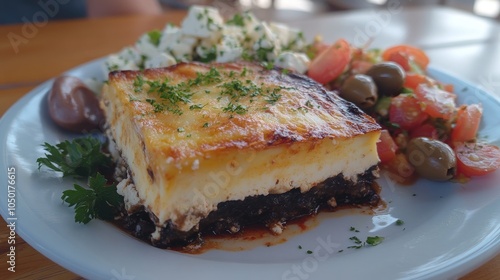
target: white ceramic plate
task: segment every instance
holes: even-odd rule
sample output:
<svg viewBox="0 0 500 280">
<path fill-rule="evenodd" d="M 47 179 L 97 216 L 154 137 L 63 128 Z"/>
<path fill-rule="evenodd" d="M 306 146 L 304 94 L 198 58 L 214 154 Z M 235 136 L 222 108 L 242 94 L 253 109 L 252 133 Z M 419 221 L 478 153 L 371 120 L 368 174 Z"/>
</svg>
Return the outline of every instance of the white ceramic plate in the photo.
<svg viewBox="0 0 500 280">
<path fill-rule="evenodd" d="M 380 180 L 383 198 L 388 204 L 387 209 L 374 215 L 354 214 L 322 219 L 320 225 L 279 245 L 268 247 L 262 246 L 247 251 L 233 252 L 215 250 L 199 255 L 188 255 L 155 248 L 131 237 L 108 223 L 96 220 L 86 225 L 73 223 L 73 210 L 61 203 L 61 191 L 72 187 L 72 179 L 60 179 L 54 172 L 37 170 L 36 159 L 43 155 L 42 142 L 55 143 L 76 136 L 59 130 L 49 121 L 46 109 L 46 95 L 53 81 L 48 81 L 35 89 L 12 107 L 3 117 L 0 123 L 0 146 L 2 158 L 0 165 L 1 194 L 0 209 L 3 217 L 7 219 L 7 168 L 13 166 L 16 170 L 16 217 L 17 233 L 37 250 L 62 266 L 88 279 L 244 279 L 373 279 L 441 279 L 458 277 L 479 266 L 500 251 L 500 172 L 472 180 L 465 185 L 449 183 L 437 183 L 421 180 L 412 186 L 397 186 L 383 176 Z M 500 146 L 499 100 L 468 83 L 458 80 L 443 72 L 433 69 L 431 75 L 446 83 L 453 83 L 462 103 L 483 103 L 484 116 L 479 135 Z M 102 60 L 91 62 L 67 73 L 82 78 L 100 76 Z M 353 244 L 349 237 L 356 236 L 363 240 L 368 236 L 384 236 L 384 242 L 376 247 L 364 247 L 360 249 L 347 249 Z M 395 225 L 397 218 L 405 222 L 403 226 Z M 356 227 L 360 232 L 349 232 L 350 227 Z"/>
</svg>

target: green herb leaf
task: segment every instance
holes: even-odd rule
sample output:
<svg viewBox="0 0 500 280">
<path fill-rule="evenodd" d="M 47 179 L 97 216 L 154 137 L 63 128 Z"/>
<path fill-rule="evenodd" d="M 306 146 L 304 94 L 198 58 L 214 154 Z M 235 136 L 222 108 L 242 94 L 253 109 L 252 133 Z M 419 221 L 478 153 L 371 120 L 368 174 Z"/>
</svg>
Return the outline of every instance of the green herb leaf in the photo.
<svg viewBox="0 0 500 280">
<path fill-rule="evenodd" d="M 395 224 L 399 226 L 403 225 L 404 223 L 404 221 L 400 219 L 398 219 Z"/>
<path fill-rule="evenodd" d="M 55 171 L 62 172 L 63 177 L 71 176 L 79 178 L 89 177 L 94 175 L 99 171 L 111 167 L 112 163 L 110 157 L 101 152 L 101 142 L 97 139 L 89 136 L 85 138 L 78 138 L 71 141 L 71 142 L 67 140 L 54 146 L 45 142 L 43 146 L 46 152 L 45 157 L 37 158 L 38 169 L 45 166 Z"/>
<path fill-rule="evenodd" d="M 229 25 L 234 25 L 244 27 L 244 17 L 240 14 L 235 14 L 232 18 L 226 21 L 226 24 Z"/>
<path fill-rule="evenodd" d="M 61 199 L 68 204 L 69 207 L 74 207 L 75 211 L 75 222 L 87 224 L 89 222 L 93 219 L 97 218 L 105 220 L 113 220 L 116 209 L 123 201 L 123 197 L 117 193 L 117 190 L 115 184 L 108 186 L 105 177 L 98 172 L 94 177 L 89 177 L 89 188 L 85 188 L 77 184 L 74 184 L 74 189 L 64 191 Z"/>
<path fill-rule="evenodd" d="M 236 113 L 240 115 L 245 114 L 248 110 L 249 109 L 245 106 L 240 104 L 237 104 L 237 105 L 231 102 L 227 104 L 227 106 L 223 108 L 223 111 L 226 112 Z"/>
<path fill-rule="evenodd" d="M 156 46 L 159 46 L 160 41 L 162 33 L 158 30 L 153 30 L 147 33 L 149 37 L 151 43 Z"/>
<path fill-rule="evenodd" d="M 137 75 L 133 83 L 135 93 L 136 92 L 141 92 L 144 84 L 145 82 L 142 75 Z"/>
<path fill-rule="evenodd" d="M 361 244 L 362 242 L 358 237 L 354 236 L 353 236 L 348 239 L 352 240 L 355 244 Z"/>
<path fill-rule="evenodd" d="M 373 246 L 380 245 L 378 244 L 382 243 L 385 238 L 384 237 L 376 236 L 368 236 L 366 240 L 366 244 Z"/>
</svg>

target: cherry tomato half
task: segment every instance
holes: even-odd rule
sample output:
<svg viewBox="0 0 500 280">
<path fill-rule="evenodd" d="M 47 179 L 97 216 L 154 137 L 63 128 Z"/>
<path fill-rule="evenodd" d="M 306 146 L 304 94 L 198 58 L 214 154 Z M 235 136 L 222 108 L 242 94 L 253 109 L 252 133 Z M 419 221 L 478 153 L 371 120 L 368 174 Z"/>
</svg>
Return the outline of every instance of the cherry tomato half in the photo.
<svg viewBox="0 0 500 280">
<path fill-rule="evenodd" d="M 411 89 L 415 91 L 417 87 L 421 84 L 426 84 L 433 85 L 435 82 L 427 76 L 415 73 L 407 73 L 405 78 L 404 87 Z"/>
<path fill-rule="evenodd" d="M 391 58 L 397 60 L 396 63 L 401 63 L 403 68 L 408 71 L 410 67 L 410 61 L 415 62 L 422 70 L 426 69 L 429 63 L 429 59 L 425 52 L 419 48 L 407 45 L 398 45 L 393 47 L 392 47 L 385 50 L 382 55 L 382 58 L 387 61 L 391 61 Z"/>
<path fill-rule="evenodd" d="M 410 138 L 424 137 L 432 139 L 438 139 L 438 133 L 437 129 L 431 124 L 427 123 L 410 130 Z"/>
<path fill-rule="evenodd" d="M 457 158 L 457 168 L 458 172 L 468 177 L 485 175 L 494 171 L 500 168 L 500 148 L 493 145 L 482 143 L 455 143 L 455 151 Z"/>
<path fill-rule="evenodd" d="M 422 111 L 421 107 L 417 99 L 412 95 L 402 94 L 392 98 L 391 103 L 389 109 L 389 121 L 392 123 L 398 124 L 401 128 L 406 130 L 410 130 L 420 125 L 428 118 L 428 114 Z"/>
<path fill-rule="evenodd" d="M 475 139 L 478 131 L 482 115 L 482 107 L 478 104 L 474 104 L 470 105 L 464 105 L 459 108 L 457 114 L 456 126 L 452 129 L 451 138 L 452 142 L 463 142 L 470 141 Z"/>
<path fill-rule="evenodd" d="M 387 130 L 382 130 L 381 133 L 379 141 L 377 143 L 377 150 L 381 163 L 387 163 L 391 161 L 395 157 L 398 147 L 394 141 L 390 134 Z"/>
<path fill-rule="evenodd" d="M 456 110 L 455 103 L 456 95 L 452 93 L 442 90 L 436 87 L 425 84 L 420 84 L 415 91 L 416 98 L 423 104 L 423 110 L 432 117 L 437 118 L 441 118 L 447 120 L 452 118 Z"/>
<path fill-rule="evenodd" d="M 343 39 L 340 39 L 335 43 L 319 54 L 311 63 L 308 72 L 308 76 L 320 83 L 325 84 L 335 79 L 342 74 L 343 71 L 345 70 L 351 59 L 351 47 L 348 42 Z"/>
</svg>

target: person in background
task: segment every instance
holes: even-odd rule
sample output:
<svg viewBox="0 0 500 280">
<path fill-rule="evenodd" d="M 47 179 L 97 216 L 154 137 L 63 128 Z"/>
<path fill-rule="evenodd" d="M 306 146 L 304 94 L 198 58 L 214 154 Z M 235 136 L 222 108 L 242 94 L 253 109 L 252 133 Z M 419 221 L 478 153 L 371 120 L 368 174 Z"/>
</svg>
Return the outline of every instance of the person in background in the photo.
<svg viewBox="0 0 500 280">
<path fill-rule="evenodd" d="M 2 0 L 0 11 L 0 24 L 13 24 L 27 22 L 43 21 L 42 14 L 50 20 L 57 19 L 65 19 L 89 17 L 97 17 L 136 14 L 148 14 L 153 15 L 162 13 L 162 9 L 158 0 L 60 0 Z"/>
</svg>

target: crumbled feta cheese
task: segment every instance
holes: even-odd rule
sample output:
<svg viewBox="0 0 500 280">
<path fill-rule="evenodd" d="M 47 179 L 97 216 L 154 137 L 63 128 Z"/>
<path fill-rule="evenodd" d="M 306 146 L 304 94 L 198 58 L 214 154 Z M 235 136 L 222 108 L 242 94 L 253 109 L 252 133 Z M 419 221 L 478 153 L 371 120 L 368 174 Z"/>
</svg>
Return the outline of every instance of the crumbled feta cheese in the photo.
<svg viewBox="0 0 500 280">
<path fill-rule="evenodd" d="M 216 46 L 216 53 L 217 57 L 216 62 L 222 63 L 227 62 L 234 61 L 242 57 L 243 50 L 237 38 L 232 36 L 223 36 L 221 43 Z"/>
<path fill-rule="evenodd" d="M 105 62 L 105 66 L 108 72 L 119 70 L 139 70 L 139 68 L 136 63 L 130 60 L 127 60 L 123 59 L 118 55 L 113 54 L 113 55 L 108 56 L 107 60 Z"/>
<path fill-rule="evenodd" d="M 205 44 L 201 44 L 196 47 L 196 53 L 201 61 L 204 62 L 210 62 L 216 59 L 216 47 L 213 45 Z"/>
<path fill-rule="evenodd" d="M 281 45 L 284 50 L 290 50 L 295 51 L 303 49 L 306 45 L 306 43 L 303 34 L 300 30 L 292 28 L 284 24 L 272 22 L 269 26 L 271 30 L 276 36 L 280 42 Z"/>
<path fill-rule="evenodd" d="M 195 37 L 204 38 L 210 37 L 211 33 L 215 31 L 221 31 L 224 21 L 218 10 L 214 8 L 194 5 L 190 8 L 187 17 L 183 20 L 182 25 L 182 32 L 187 35 Z"/>
<path fill-rule="evenodd" d="M 253 44 L 253 49 L 256 53 L 257 59 L 262 60 L 272 61 L 277 57 L 281 50 L 281 46 L 280 42 L 274 33 L 270 29 L 268 24 L 262 21 L 256 28 L 256 34 L 258 37 L 257 41 Z"/>
<path fill-rule="evenodd" d="M 161 51 L 169 51 L 170 45 L 171 47 L 172 42 L 176 41 L 182 34 L 181 33 L 180 28 L 174 25 L 169 23 L 170 24 L 167 24 L 162 32 L 162 34 L 158 48 Z"/>
<path fill-rule="evenodd" d="M 307 45 L 306 39 L 305 38 L 303 32 L 298 29 L 291 28 L 290 30 L 289 28 L 289 41 L 287 46 L 286 46 L 288 50 L 299 52 L 303 52 Z"/>
<path fill-rule="evenodd" d="M 283 52 L 275 59 L 274 64 L 279 67 L 281 67 L 287 69 L 293 70 L 299 73 L 305 73 L 308 69 L 310 62 L 309 58 L 304 53 L 300 53 L 294 52 L 287 51 Z"/>
<path fill-rule="evenodd" d="M 87 87 L 95 93 L 97 94 L 100 93 L 103 85 L 103 81 L 96 78 L 92 78 L 88 79 L 84 79 L 83 82 Z"/>
<path fill-rule="evenodd" d="M 132 47 L 124 47 L 118 54 L 118 56 L 122 59 L 126 61 L 130 61 L 138 65 L 141 61 L 142 60 L 141 55 L 136 48 Z"/>
<path fill-rule="evenodd" d="M 147 33 L 142 35 L 136 43 L 136 48 L 138 52 L 142 55 L 150 56 L 151 55 L 158 52 L 159 51 L 157 47 L 152 43 L 148 34 Z"/>
<path fill-rule="evenodd" d="M 259 61 L 274 61 L 276 65 L 303 73 L 307 70 L 308 60 L 303 53 L 306 43 L 301 31 L 279 23 L 268 23 L 259 21 L 251 12 L 244 12 L 235 16 L 225 23 L 217 9 L 203 6 L 192 6 L 180 27 L 168 23 L 161 32 L 153 31 L 142 35 L 134 46 L 125 48 L 116 54 L 109 56 L 105 63 L 106 72 L 117 70 L 136 70 L 143 68 L 165 67 L 181 61 L 187 62 L 195 60 L 205 62 L 217 61 L 221 63 L 239 60 L 245 55 L 252 57 Z"/>
<path fill-rule="evenodd" d="M 221 37 L 228 36 L 235 38 L 238 42 L 242 43 L 245 40 L 244 31 L 242 27 L 233 25 L 225 25 L 221 31 Z"/>
<path fill-rule="evenodd" d="M 198 40 L 191 36 L 187 36 L 183 33 L 181 29 L 175 26 L 168 24 L 163 32 L 158 48 L 160 51 L 170 53 L 176 60 L 181 61 L 191 61 L 193 54 L 193 50 Z"/>
<path fill-rule="evenodd" d="M 290 40 L 290 28 L 287 26 L 283 24 L 274 22 L 270 22 L 272 23 L 269 23 L 269 29 L 274 33 L 276 37 L 279 41 L 282 46 L 287 46 Z"/>
<path fill-rule="evenodd" d="M 152 68 L 167 67 L 176 64 L 176 62 L 175 58 L 168 54 L 164 53 L 157 53 L 153 55 L 148 57 L 147 58 L 144 62 L 144 67 L 147 68 Z"/>
<path fill-rule="evenodd" d="M 258 37 L 257 31 L 258 27 L 260 24 L 259 20 L 250 12 L 247 11 L 242 14 L 243 23 L 242 32 L 243 37 L 242 44 L 245 48 L 250 49 L 254 46 L 252 45 L 257 41 Z"/>
</svg>

